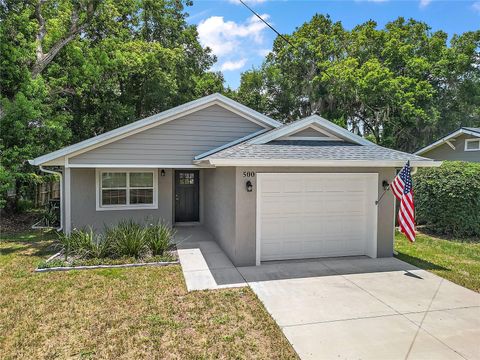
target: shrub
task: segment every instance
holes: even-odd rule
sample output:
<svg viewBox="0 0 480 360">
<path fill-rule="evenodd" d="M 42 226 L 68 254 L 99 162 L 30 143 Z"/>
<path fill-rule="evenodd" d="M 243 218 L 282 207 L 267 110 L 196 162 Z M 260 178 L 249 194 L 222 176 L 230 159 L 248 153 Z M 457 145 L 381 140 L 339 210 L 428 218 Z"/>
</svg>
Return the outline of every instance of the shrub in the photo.
<svg viewBox="0 0 480 360">
<path fill-rule="evenodd" d="M 147 256 L 156 257 L 162 257 L 171 244 L 174 234 L 174 230 L 163 222 L 159 221 L 147 227 L 132 220 L 125 220 L 114 226 L 105 228 L 104 234 L 98 234 L 91 228 L 86 228 L 79 230 L 75 229 L 68 235 L 64 234 L 60 234 L 59 239 L 60 244 L 65 254 L 65 259 L 72 256 L 79 259 L 86 260 L 101 259 L 138 258 Z"/>
<path fill-rule="evenodd" d="M 475 236 L 480 236 L 480 163 L 452 162 L 444 162 L 440 168 L 421 168 L 414 176 L 414 182 L 416 217 L 418 224 L 424 224 L 431 231 L 439 233 L 462 237 Z"/>
<path fill-rule="evenodd" d="M 69 234 L 63 234 L 63 233 L 59 235 L 59 241 L 63 249 L 65 254 L 65 258 L 71 255 L 74 255 L 82 257 L 87 257 L 91 255 L 93 243 L 96 241 L 94 232 L 92 228 L 79 230 L 75 229 Z"/>
<path fill-rule="evenodd" d="M 173 237 L 175 233 L 173 229 L 167 225 L 161 222 L 159 222 L 150 226 L 145 229 L 146 244 L 151 252 L 153 256 L 159 255 L 163 255 L 165 251 L 169 248 L 172 242 Z"/>
<path fill-rule="evenodd" d="M 132 220 L 126 220 L 121 222 L 117 226 L 111 227 L 106 229 L 105 234 L 106 241 L 113 245 L 112 246 L 113 252 L 115 256 L 127 256 L 137 258 L 141 257 L 147 250 L 146 236 L 145 228 Z"/>
</svg>

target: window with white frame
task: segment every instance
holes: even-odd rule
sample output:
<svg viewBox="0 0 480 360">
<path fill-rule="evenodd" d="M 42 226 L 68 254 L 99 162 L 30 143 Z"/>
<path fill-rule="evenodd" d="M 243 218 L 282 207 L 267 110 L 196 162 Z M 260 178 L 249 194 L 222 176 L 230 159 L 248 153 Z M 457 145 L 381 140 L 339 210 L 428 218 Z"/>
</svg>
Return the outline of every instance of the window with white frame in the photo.
<svg viewBox="0 0 480 360">
<path fill-rule="evenodd" d="M 480 139 L 466 139 L 465 142 L 465 151 L 480 151 Z"/>
<path fill-rule="evenodd" d="M 156 170 L 97 170 L 97 210 L 108 209 L 133 209 L 156 208 L 157 204 L 157 174 Z"/>
</svg>

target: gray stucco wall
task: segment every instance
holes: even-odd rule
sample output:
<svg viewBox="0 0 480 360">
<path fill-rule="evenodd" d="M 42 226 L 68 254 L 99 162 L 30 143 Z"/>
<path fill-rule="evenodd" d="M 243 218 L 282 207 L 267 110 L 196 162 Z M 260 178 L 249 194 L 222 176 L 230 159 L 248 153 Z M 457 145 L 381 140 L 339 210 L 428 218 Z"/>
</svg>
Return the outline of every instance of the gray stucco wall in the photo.
<svg viewBox="0 0 480 360">
<path fill-rule="evenodd" d="M 478 137 L 467 135 L 460 135 L 452 143 L 455 147 L 454 151 L 449 145 L 445 143 L 425 153 L 421 154 L 421 156 L 430 158 L 436 160 L 448 160 L 452 161 L 456 160 L 461 161 L 480 162 L 480 151 L 465 151 L 465 139 L 478 139 Z"/>
<path fill-rule="evenodd" d="M 232 259 L 236 259 L 235 236 L 235 215 L 236 211 L 235 207 L 236 193 L 235 168 L 218 168 L 214 169 L 203 169 L 204 189 L 204 215 L 203 224 L 210 232 L 228 256 Z"/>
<path fill-rule="evenodd" d="M 392 181 L 395 175 L 395 168 L 302 168 L 280 167 L 273 168 L 261 167 L 239 167 L 237 168 L 223 168 L 211 171 L 221 171 L 223 175 L 217 174 L 220 187 L 229 184 L 233 170 L 235 174 L 235 198 L 232 200 L 232 190 L 229 185 L 229 190 L 212 196 L 215 202 L 224 202 L 223 208 L 218 212 L 218 216 L 227 217 L 234 212 L 235 224 L 235 231 L 231 231 L 231 223 L 228 223 L 229 231 L 223 233 L 218 229 L 212 230 L 212 226 L 208 222 L 209 229 L 236 266 L 244 266 L 255 265 L 256 251 L 256 173 L 289 173 L 293 172 L 304 173 L 326 173 L 330 172 L 341 173 L 379 173 L 379 179 L 378 190 L 380 195 L 383 191 L 382 180 Z M 378 207 L 377 236 L 377 257 L 391 257 L 393 253 L 394 221 L 394 197 L 389 191 L 383 198 Z M 247 193 L 245 184 L 247 180 L 252 181 L 254 191 Z M 254 177 L 244 177 L 244 172 L 256 172 Z M 224 226 L 221 219 L 216 226 Z M 206 213 L 210 213 L 210 208 L 206 205 Z M 230 237 L 234 236 L 233 245 Z"/>
<path fill-rule="evenodd" d="M 383 180 L 392 181 L 395 175 L 395 168 L 302 168 L 280 167 L 273 168 L 263 167 L 223 167 L 214 169 L 201 169 L 201 220 L 236 266 L 255 265 L 256 247 L 256 174 L 261 173 L 308 173 L 312 172 L 317 173 L 333 172 L 338 173 L 379 173 L 379 179 L 378 190 L 380 195 L 383 190 L 381 184 Z M 96 211 L 95 182 L 95 169 L 71 169 L 71 210 L 72 228 L 81 228 L 85 226 L 91 226 L 99 230 L 103 229 L 105 224 L 112 225 L 123 219 L 133 219 L 140 222 L 148 218 L 161 218 L 171 224 L 173 219 L 173 170 L 165 168 L 166 176 L 158 176 L 158 209 L 140 210 L 124 210 Z M 389 191 L 383 198 L 378 207 L 377 244 L 377 257 L 383 257 L 393 256 L 394 209 L 394 200 L 392 195 Z M 253 191 L 248 193 L 244 187 L 247 180 L 253 181 Z M 255 172 L 255 177 L 244 177 L 244 172 L 248 173 Z"/>
<path fill-rule="evenodd" d="M 104 225 L 112 225 L 117 223 L 123 219 L 132 219 L 136 221 L 141 222 L 148 218 L 161 219 L 170 224 L 172 223 L 173 199 L 173 171 L 170 169 L 165 169 L 166 173 L 164 177 L 158 175 L 158 209 L 132 210 L 120 210 L 96 211 L 96 204 L 95 169 L 71 169 L 71 213 L 72 229 L 90 226 L 100 231 L 104 229 Z"/>
<path fill-rule="evenodd" d="M 213 105 L 196 112 L 146 130 L 92 150 L 74 157 L 69 160 L 71 164 L 137 164 L 160 165 L 191 165 L 195 156 L 213 149 L 263 129 L 260 125 L 252 122 L 218 105 Z"/>
</svg>

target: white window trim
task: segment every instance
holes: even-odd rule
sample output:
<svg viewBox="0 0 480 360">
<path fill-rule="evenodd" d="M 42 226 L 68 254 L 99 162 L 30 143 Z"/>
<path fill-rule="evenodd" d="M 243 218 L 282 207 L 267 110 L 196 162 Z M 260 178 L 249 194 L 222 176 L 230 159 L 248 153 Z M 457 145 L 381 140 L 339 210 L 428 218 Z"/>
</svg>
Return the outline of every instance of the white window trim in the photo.
<svg viewBox="0 0 480 360">
<path fill-rule="evenodd" d="M 96 211 L 126 210 L 135 210 L 154 209 L 158 209 L 158 169 L 122 169 L 114 168 L 116 169 L 106 168 L 97 168 L 95 181 L 96 185 Z M 129 193 L 128 189 L 129 179 L 129 174 L 133 172 L 133 173 L 142 172 L 148 172 L 153 174 L 153 204 L 141 204 L 111 205 L 101 205 L 101 174 L 105 172 L 127 173 L 127 202 L 129 202 Z"/>
<path fill-rule="evenodd" d="M 466 139 L 465 142 L 464 151 L 468 152 L 475 151 L 480 151 L 480 138 L 476 139 Z M 479 148 L 475 149 L 468 149 L 467 146 L 469 142 L 478 142 L 479 144 Z"/>
</svg>

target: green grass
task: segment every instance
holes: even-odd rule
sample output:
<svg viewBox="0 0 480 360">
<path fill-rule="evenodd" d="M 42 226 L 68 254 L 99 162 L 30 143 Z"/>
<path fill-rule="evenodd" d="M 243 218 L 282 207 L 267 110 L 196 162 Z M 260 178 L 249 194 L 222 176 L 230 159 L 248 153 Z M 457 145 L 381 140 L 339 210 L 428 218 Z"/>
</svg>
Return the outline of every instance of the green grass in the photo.
<svg viewBox="0 0 480 360">
<path fill-rule="evenodd" d="M 463 241 L 451 239 L 442 239 L 426 234 L 418 233 L 415 244 L 410 244 L 403 234 L 397 233 L 395 241 L 395 249 L 398 253 L 397 258 L 412 264 L 418 267 L 432 272 L 442 277 L 460 285 L 471 289 L 480 293 L 480 242 L 468 241 Z"/>
<path fill-rule="evenodd" d="M 294 351 L 278 327 L 249 288 L 194 292 L 187 292 L 180 266 L 121 269 L 113 269 L 44 273 L 32 272 L 39 262 L 55 252 L 53 245 L 54 234 L 29 232 L 25 234 L 10 236 L 3 235 L 0 244 L 0 346 L 2 359 L 48 359 L 83 358 L 134 359 L 143 358 L 154 359 L 165 358 L 170 359 L 236 358 L 283 359 L 296 358 Z"/>
</svg>

